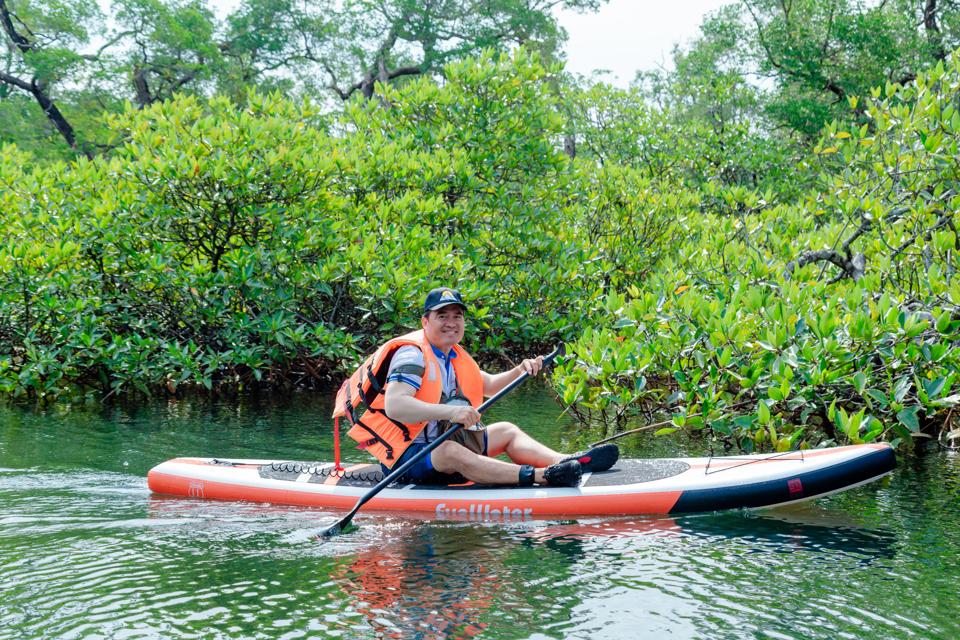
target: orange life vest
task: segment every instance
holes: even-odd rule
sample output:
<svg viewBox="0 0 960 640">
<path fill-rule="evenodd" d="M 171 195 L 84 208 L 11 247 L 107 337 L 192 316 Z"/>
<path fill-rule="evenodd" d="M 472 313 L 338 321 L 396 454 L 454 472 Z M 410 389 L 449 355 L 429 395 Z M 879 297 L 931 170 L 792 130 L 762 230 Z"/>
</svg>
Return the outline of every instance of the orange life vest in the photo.
<svg viewBox="0 0 960 640">
<path fill-rule="evenodd" d="M 401 346 L 412 345 L 423 351 L 425 368 L 420 388 L 413 397 L 428 403 L 439 403 L 442 396 L 441 365 L 421 329 L 390 340 L 375 351 L 342 385 L 336 397 L 333 418 L 346 416 L 352 425 L 347 435 L 359 443 L 359 448 L 366 449 L 386 466 L 391 467 L 422 431 L 428 422 L 406 424 L 392 419 L 384 412 L 386 378 L 393 355 Z M 475 408 L 483 402 L 483 383 L 479 367 L 467 352 L 458 345 L 452 348 L 456 355 L 452 362 L 460 391 Z M 366 410 L 362 415 L 356 411 L 361 406 Z"/>
</svg>

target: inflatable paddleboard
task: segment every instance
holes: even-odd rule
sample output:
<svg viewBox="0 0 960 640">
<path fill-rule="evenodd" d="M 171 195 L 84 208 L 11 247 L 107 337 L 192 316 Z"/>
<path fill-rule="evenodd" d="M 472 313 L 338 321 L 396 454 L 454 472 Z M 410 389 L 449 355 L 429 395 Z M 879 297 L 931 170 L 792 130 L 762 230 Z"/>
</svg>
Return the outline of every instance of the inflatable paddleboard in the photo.
<svg viewBox="0 0 960 640">
<path fill-rule="evenodd" d="M 893 449 L 887 444 L 871 444 L 771 454 L 698 458 L 622 459 L 609 471 L 585 474 L 578 487 L 508 487 L 470 484 L 451 486 L 391 485 L 372 498 L 363 509 L 430 513 L 436 517 L 452 516 L 482 519 L 524 519 L 542 516 L 668 514 L 780 506 L 828 495 L 868 483 L 890 473 L 897 465 Z M 209 499 L 301 505 L 348 510 L 382 478 L 379 465 L 358 464 L 337 471 L 332 463 L 210 458 L 176 458 L 157 465 L 148 473 L 148 485 L 154 493 Z"/>
</svg>

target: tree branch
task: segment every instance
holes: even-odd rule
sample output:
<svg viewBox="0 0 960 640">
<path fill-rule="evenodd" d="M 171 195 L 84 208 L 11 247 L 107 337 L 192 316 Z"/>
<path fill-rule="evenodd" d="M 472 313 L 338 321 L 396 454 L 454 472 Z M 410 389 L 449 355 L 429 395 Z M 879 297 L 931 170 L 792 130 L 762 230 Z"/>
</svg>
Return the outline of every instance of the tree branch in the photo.
<svg viewBox="0 0 960 640">
<path fill-rule="evenodd" d="M 871 228 L 873 223 L 872 220 L 865 219 L 858 229 L 846 240 L 841 247 L 842 250 L 848 259 L 852 259 L 850 248 L 853 242 L 869 229 Z"/>
<path fill-rule="evenodd" d="M 348 100 L 352 94 L 362 86 L 362 81 L 357 82 L 346 90 L 340 88 L 337 82 L 336 74 L 330 66 L 327 61 L 313 56 L 312 54 L 307 54 L 306 59 L 319 63 L 324 69 L 330 77 L 330 83 L 326 86 L 332 90 L 344 101 Z"/>
<path fill-rule="evenodd" d="M 387 79 L 390 80 L 403 76 L 410 75 L 418 75 L 422 73 L 422 71 L 419 66 L 406 66 L 408 67 L 403 67 L 390 71 L 386 75 Z"/>
<path fill-rule="evenodd" d="M 10 11 L 6 4 L 6 0 L 0 0 L 0 23 L 3 24 L 4 30 L 13 42 L 22 53 L 29 53 L 33 48 L 33 44 L 23 35 L 17 32 L 13 24 Z"/>
<path fill-rule="evenodd" d="M 0 82 L 14 86 L 28 92 L 32 92 L 32 87 L 30 83 L 1 71 L 0 72 Z"/>
<path fill-rule="evenodd" d="M 136 31 L 128 30 L 117 34 L 114 38 L 102 45 L 95 54 L 87 54 L 79 56 L 82 58 L 89 61 L 99 61 L 102 54 L 106 49 L 114 45 L 125 37 L 136 34 Z"/>
<path fill-rule="evenodd" d="M 916 242 L 917 238 L 923 235 L 927 241 L 930 241 L 933 232 L 950 224 L 952 220 L 952 214 L 948 212 L 941 212 L 936 223 L 930 228 L 916 233 L 907 240 L 902 243 L 891 255 L 891 259 L 898 257 L 902 253 L 910 246 Z"/>
<path fill-rule="evenodd" d="M 796 269 L 811 263 L 824 261 L 832 263 L 841 269 L 841 273 L 834 281 L 847 277 L 851 277 L 856 281 L 863 277 L 865 270 L 865 255 L 857 254 L 849 259 L 839 252 L 834 250 L 804 251 L 797 259 L 787 264 L 786 271 L 789 276 Z"/>
<path fill-rule="evenodd" d="M 752 5 L 748 2 L 744 2 L 744 4 L 751 15 L 757 28 L 758 39 L 766 55 L 768 60 L 772 66 L 778 69 L 783 69 L 782 64 L 775 59 L 767 43 L 759 17 L 755 12 Z"/>
</svg>

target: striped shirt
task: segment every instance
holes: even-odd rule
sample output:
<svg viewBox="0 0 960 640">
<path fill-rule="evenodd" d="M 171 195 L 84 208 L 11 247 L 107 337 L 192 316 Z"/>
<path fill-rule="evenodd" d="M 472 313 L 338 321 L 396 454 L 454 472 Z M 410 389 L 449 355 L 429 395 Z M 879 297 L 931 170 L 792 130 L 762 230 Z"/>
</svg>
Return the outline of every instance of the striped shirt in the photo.
<svg viewBox="0 0 960 640">
<path fill-rule="evenodd" d="M 387 383 L 400 382 L 408 385 L 419 391 L 422 383 L 423 375 L 435 375 L 439 372 L 425 372 L 425 358 L 419 347 L 411 345 L 407 345 L 397 349 L 392 358 L 387 377 Z M 455 352 L 451 350 L 448 358 L 443 352 L 431 345 L 437 361 L 439 365 L 442 384 L 442 392 L 441 403 L 459 391 L 455 371 L 451 361 L 457 356 Z M 437 421 L 431 421 L 414 440 L 415 443 L 423 443 L 434 439 L 438 434 Z"/>
</svg>

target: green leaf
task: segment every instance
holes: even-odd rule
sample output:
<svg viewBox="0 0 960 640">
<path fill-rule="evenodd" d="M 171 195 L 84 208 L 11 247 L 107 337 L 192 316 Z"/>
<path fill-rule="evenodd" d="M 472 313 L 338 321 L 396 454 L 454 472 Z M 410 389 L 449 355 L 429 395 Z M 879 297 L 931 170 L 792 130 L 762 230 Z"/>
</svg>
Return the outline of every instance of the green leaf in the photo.
<svg viewBox="0 0 960 640">
<path fill-rule="evenodd" d="M 867 380 L 867 376 L 862 372 L 855 373 L 854 380 L 853 380 L 855 389 L 859 394 L 863 395 L 864 391 L 866 387 Z"/>
<path fill-rule="evenodd" d="M 852 441 L 857 442 L 859 441 L 859 432 L 864 419 L 864 414 L 865 410 L 861 409 L 861 410 L 849 416 L 849 419 L 846 423 L 845 432 Z"/>
<path fill-rule="evenodd" d="M 894 390 L 894 397 L 896 402 L 903 402 L 903 401 L 910 389 L 911 381 L 909 376 L 903 376 L 897 380 Z"/>
<path fill-rule="evenodd" d="M 765 402 L 762 401 L 758 403 L 757 412 L 758 422 L 762 425 L 766 425 L 769 423 L 771 416 L 769 408 Z"/>
<path fill-rule="evenodd" d="M 950 327 L 952 318 L 952 313 L 949 311 L 945 311 L 936 319 L 936 328 L 941 333 L 947 333 Z M 954 114 L 954 118 L 960 118 L 960 111 Z M 960 133 L 959 129 L 957 133 Z"/>
<path fill-rule="evenodd" d="M 934 398 L 943 390 L 946 380 L 944 377 L 939 377 L 932 381 L 922 380 L 922 383 L 929 398 Z"/>
<path fill-rule="evenodd" d="M 725 420 L 715 420 L 710 423 L 710 427 L 717 433 L 724 435 L 732 435 L 732 429 L 730 424 Z"/>
<path fill-rule="evenodd" d="M 897 413 L 897 417 L 900 423 L 901 423 L 909 429 L 911 433 L 917 433 L 920 429 L 917 413 L 920 408 L 917 406 L 913 406 L 904 409 Z"/>
<path fill-rule="evenodd" d="M 722 350 L 718 358 L 718 362 L 721 367 L 725 367 L 729 365 L 732 360 L 732 349 L 728 346 Z"/>
<path fill-rule="evenodd" d="M 866 389 L 866 395 L 873 399 L 884 407 L 886 407 L 889 405 L 889 401 L 887 395 L 881 391 L 876 389 Z"/>
<path fill-rule="evenodd" d="M 938 406 L 955 406 L 960 403 L 960 394 L 954 394 L 949 396 L 932 401 L 931 404 Z"/>
</svg>

